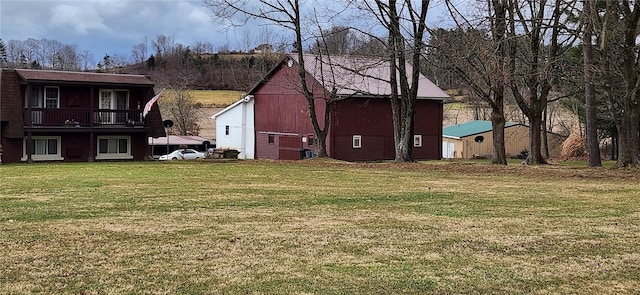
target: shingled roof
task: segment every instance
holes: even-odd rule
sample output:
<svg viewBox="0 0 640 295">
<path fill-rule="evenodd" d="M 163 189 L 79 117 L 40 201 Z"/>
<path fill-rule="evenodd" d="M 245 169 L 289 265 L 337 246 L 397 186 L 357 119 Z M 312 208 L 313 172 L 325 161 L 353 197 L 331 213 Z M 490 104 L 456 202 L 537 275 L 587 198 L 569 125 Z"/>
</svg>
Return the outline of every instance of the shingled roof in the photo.
<svg viewBox="0 0 640 295">
<path fill-rule="evenodd" d="M 390 72 L 389 62 L 376 58 L 352 56 L 325 56 L 321 57 L 313 54 L 304 54 L 305 70 L 317 81 L 330 91 L 335 87 L 339 96 L 360 96 L 379 97 L 391 95 Z M 420 73 L 417 99 L 445 100 L 451 97 L 426 77 Z M 294 64 L 298 65 L 297 56 L 288 55 L 272 68 L 262 79 L 252 86 L 247 93 L 252 93 L 263 84 L 285 63 L 291 66 Z M 407 73 L 411 73 L 413 68 L 410 64 L 406 64 Z"/>
<path fill-rule="evenodd" d="M 38 82 L 45 83 L 54 82 L 58 84 L 64 83 L 69 84 L 100 84 L 119 85 L 142 86 L 153 86 L 154 82 L 150 80 L 147 76 L 142 75 L 120 74 L 113 74 L 86 72 L 78 72 L 60 71 L 44 70 L 16 69 L 16 71 L 22 79 L 29 83 L 34 83 Z"/>
<path fill-rule="evenodd" d="M 347 56 L 324 56 L 320 57 L 312 54 L 304 54 L 305 70 L 314 76 L 317 81 L 324 81 L 325 86 L 328 88 L 336 87 L 338 95 L 363 95 L 386 96 L 391 94 L 390 74 L 390 65 L 388 61 L 369 57 Z M 417 99 L 429 99 L 442 100 L 451 97 L 426 77 L 420 74 L 418 84 L 418 88 Z M 408 62 L 405 66 L 408 73 L 413 72 L 413 68 Z"/>
</svg>

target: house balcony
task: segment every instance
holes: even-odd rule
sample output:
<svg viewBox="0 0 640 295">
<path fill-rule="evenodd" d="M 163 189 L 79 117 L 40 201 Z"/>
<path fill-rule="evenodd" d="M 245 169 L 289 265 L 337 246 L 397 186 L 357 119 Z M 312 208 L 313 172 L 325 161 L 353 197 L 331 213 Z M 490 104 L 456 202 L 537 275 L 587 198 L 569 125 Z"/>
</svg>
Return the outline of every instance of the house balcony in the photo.
<svg viewBox="0 0 640 295">
<path fill-rule="evenodd" d="M 77 108 L 33 108 L 23 110 L 24 126 L 29 128 L 86 127 L 100 128 L 107 127 L 111 128 L 126 127 L 144 127 L 145 125 L 142 114 L 142 110 L 87 109 Z"/>
</svg>

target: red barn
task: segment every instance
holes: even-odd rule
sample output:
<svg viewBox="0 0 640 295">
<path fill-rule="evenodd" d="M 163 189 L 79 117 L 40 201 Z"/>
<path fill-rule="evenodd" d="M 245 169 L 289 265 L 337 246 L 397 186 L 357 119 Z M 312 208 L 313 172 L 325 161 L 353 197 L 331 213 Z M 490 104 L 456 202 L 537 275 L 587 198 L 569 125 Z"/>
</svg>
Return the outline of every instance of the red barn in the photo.
<svg viewBox="0 0 640 295">
<path fill-rule="evenodd" d="M 143 160 L 147 156 L 147 137 L 157 137 L 165 135 L 159 108 L 155 103 L 147 116 L 143 118 L 143 107 L 154 95 L 154 84 L 148 77 L 140 75 L 130 75 L 19 69 L 0 69 L 0 143 L 3 148 L 2 162 L 61 161 L 127 160 Z"/>
<path fill-rule="evenodd" d="M 336 100 L 329 112 L 329 130 L 327 138 L 327 153 L 332 158 L 349 161 L 370 161 L 395 159 L 395 154 L 391 106 L 388 98 L 391 93 L 389 79 L 389 66 L 387 62 L 366 58 L 340 57 L 325 58 L 322 62 L 315 55 L 305 55 L 305 64 L 309 88 L 314 93 L 317 116 L 322 126 L 326 112 L 324 99 L 328 93 L 335 93 Z M 315 134 L 309 115 L 308 103 L 301 91 L 298 72 L 298 63 L 288 56 L 282 61 L 249 91 L 243 103 L 236 103 L 230 107 L 235 108 L 253 104 L 254 127 L 255 137 L 255 158 L 272 159 L 299 159 L 313 155 L 315 151 Z M 442 155 L 442 142 L 443 100 L 449 96 L 423 76 L 420 76 L 415 118 L 413 155 L 415 159 L 440 159 Z M 213 116 L 218 120 L 233 120 L 224 118 L 224 114 L 233 112 L 226 110 Z M 247 119 L 236 119 L 237 125 L 244 126 Z M 225 123 L 218 121 L 217 126 L 230 126 Z M 246 117 L 247 111 L 236 113 Z M 233 137 L 228 131 L 224 136 Z M 245 148 L 251 149 L 251 142 Z M 407 65 L 408 71 L 412 70 L 411 66 Z"/>
</svg>

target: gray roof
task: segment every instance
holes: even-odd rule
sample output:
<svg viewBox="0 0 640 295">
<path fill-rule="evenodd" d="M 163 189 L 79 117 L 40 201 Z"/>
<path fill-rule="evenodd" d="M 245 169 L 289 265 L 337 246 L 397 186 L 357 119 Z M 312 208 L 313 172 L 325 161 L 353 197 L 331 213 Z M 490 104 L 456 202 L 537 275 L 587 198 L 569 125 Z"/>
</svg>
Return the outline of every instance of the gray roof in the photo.
<svg viewBox="0 0 640 295">
<path fill-rule="evenodd" d="M 65 71 L 43 70 L 21 69 L 16 69 L 16 71 L 21 78 L 30 83 L 36 82 L 45 83 L 52 83 L 50 82 L 73 84 L 104 84 L 142 86 L 154 86 L 154 82 L 148 77 L 143 75 L 119 74 L 96 73 L 90 72 L 79 72 Z"/>
<path fill-rule="evenodd" d="M 348 96 L 355 95 L 369 95 L 374 96 L 387 95 L 391 95 L 390 72 L 390 62 L 379 59 L 366 57 L 342 56 L 322 56 L 322 60 L 319 56 L 311 54 L 304 54 L 305 70 L 312 75 L 318 81 L 323 82 L 328 91 L 335 87 L 338 95 Z M 436 99 L 440 100 L 450 98 L 447 94 L 426 77 L 420 74 L 418 85 L 418 99 Z M 406 64 L 407 72 L 411 73 L 413 68 L 410 64 Z M 298 58 L 292 57 L 296 62 Z"/>
</svg>

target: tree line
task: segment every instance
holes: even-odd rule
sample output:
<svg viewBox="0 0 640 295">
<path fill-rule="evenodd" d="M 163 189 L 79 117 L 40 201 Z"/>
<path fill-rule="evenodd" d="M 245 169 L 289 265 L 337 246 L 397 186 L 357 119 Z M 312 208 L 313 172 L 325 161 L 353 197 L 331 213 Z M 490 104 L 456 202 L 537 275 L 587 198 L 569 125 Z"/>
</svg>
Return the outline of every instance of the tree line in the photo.
<svg viewBox="0 0 640 295">
<path fill-rule="evenodd" d="M 414 72 L 404 67 L 406 62 L 420 68 L 433 80 L 451 82 L 451 86 L 462 85 L 482 104 L 490 108 L 493 133 L 493 163 L 506 165 L 504 129 L 506 121 L 505 106 L 516 105 L 530 127 L 528 155 L 525 162 L 529 164 L 544 164 L 548 155 L 545 148 L 549 104 L 559 101 L 576 111 L 585 128 L 590 166 L 601 166 L 600 141 L 607 137 L 612 139 L 617 167 L 640 166 L 640 87 L 637 37 L 640 33 L 640 2 L 624 0 L 494 0 L 464 2 L 448 0 L 441 2 L 445 17 L 453 26 L 444 28 L 426 27 L 426 15 L 431 1 L 392 0 L 388 1 L 331 1 L 307 11 L 306 1 L 285 0 L 275 3 L 265 0 L 246 5 L 242 0 L 202 0 L 216 18 L 227 22 L 240 15 L 245 16 L 241 21 L 260 19 L 290 32 L 299 63 L 305 65 L 301 53 L 305 48 L 319 55 L 373 55 L 391 62 L 391 89 L 398 89 L 389 97 L 393 111 L 397 161 L 411 161 L 409 135 L 412 130 L 416 84 Z M 300 71 L 301 92 L 308 98 L 311 117 L 318 139 L 327 133 L 314 117 L 314 95 L 305 86 L 305 73 Z M 325 94 L 325 108 L 329 109 L 336 98 L 330 92 Z M 346 37 L 350 32 L 357 32 L 350 38 Z M 372 48 L 368 53 L 361 48 Z"/>
<path fill-rule="evenodd" d="M 530 127 L 528 155 L 525 162 L 529 164 L 546 164 L 545 139 L 547 118 L 550 103 L 561 102 L 579 115 L 587 143 L 590 166 L 601 166 L 600 141 L 608 137 L 612 140 L 617 167 L 640 166 L 640 69 L 637 38 L 640 33 L 640 2 L 625 0 L 501 0 L 466 1 L 462 8 L 459 1 L 447 0 L 439 2 L 443 17 L 455 25 L 441 28 L 427 26 L 427 13 L 431 3 L 427 0 L 374 0 L 368 1 L 336 0 L 316 3 L 312 9 L 303 0 L 284 0 L 273 3 L 267 0 L 257 0 L 248 5 L 243 0 L 202 0 L 215 19 L 227 24 L 240 25 L 253 17 L 276 26 L 288 36 L 281 41 L 280 53 L 293 52 L 304 69 L 303 53 L 310 52 L 329 58 L 333 55 L 373 56 L 389 61 L 392 75 L 388 81 L 395 91 L 389 96 L 393 112 L 397 161 L 411 161 L 411 139 L 417 84 L 417 69 L 444 86 L 464 88 L 481 104 L 489 107 L 494 136 L 492 163 L 507 165 L 504 145 L 505 107 L 516 105 Z M 200 54 L 211 48 L 206 44 L 190 47 L 174 44 L 171 38 L 160 36 L 153 41 L 149 52 L 146 40 L 132 49 L 136 71 L 149 74 L 163 85 L 179 85 L 185 88 L 193 87 L 246 90 L 249 85 L 231 84 L 222 79 L 230 77 L 237 81 L 257 81 L 277 59 L 262 60 L 258 55 L 231 59 L 225 54 Z M 306 84 L 306 74 L 302 69 L 299 73 L 299 88 L 308 100 L 310 113 L 321 156 L 327 131 L 316 117 L 314 94 Z M 61 63 L 59 59 L 67 55 L 42 51 L 18 58 L 27 64 L 32 56 L 47 57 L 38 62 L 49 67 L 73 66 L 75 63 Z M 325 108 L 330 109 L 338 98 L 330 90 L 324 96 Z M 110 60 L 103 60 L 104 71 L 118 71 Z M 412 69 L 404 68 L 406 64 L 413 65 Z"/>
<path fill-rule="evenodd" d="M 490 107 L 494 134 L 494 163 L 507 164 L 503 159 L 505 107 L 505 101 L 514 101 L 526 117 L 531 128 L 529 156 L 527 162 L 532 164 L 545 163 L 542 151 L 545 127 L 545 116 L 549 103 L 559 100 L 576 112 L 584 126 L 590 166 L 601 166 L 600 141 L 609 137 L 614 145 L 613 155 L 618 167 L 640 166 L 640 99 L 638 95 L 640 87 L 637 37 L 640 33 L 640 3 L 636 1 L 616 0 L 491 0 L 477 3 L 477 15 L 461 12 L 447 0 L 447 10 L 456 24 L 455 29 L 433 29 L 428 55 L 432 65 L 463 81 L 476 96 Z"/>
</svg>

